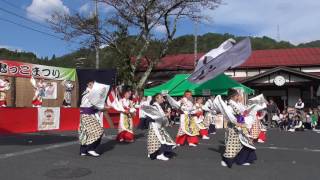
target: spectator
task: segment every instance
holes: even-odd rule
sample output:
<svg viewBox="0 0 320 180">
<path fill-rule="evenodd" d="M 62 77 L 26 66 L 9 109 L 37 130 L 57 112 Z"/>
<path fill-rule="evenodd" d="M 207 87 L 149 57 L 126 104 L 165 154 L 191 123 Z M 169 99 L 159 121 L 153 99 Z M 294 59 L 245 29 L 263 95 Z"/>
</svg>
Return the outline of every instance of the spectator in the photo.
<svg viewBox="0 0 320 180">
<path fill-rule="evenodd" d="M 298 115 L 297 114 L 294 118 L 294 122 L 291 127 L 288 131 L 293 132 L 300 131 L 304 131 L 304 128 L 303 123 Z"/>
<path fill-rule="evenodd" d="M 311 125 L 312 129 L 315 129 L 318 123 L 318 110 L 315 108 L 314 107 L 313 112 L 311 116 Z"/>
<path fill-rule="evenodd" d="M 277 105 L 276 104 L 272 99 L 270 99 L 268 105 L 267 104 L 268 120 L 267 125 L 270 127 L 273 117 L 274 119 L 276 115 L 277 116 L 278 112 L 279 114 L 280 112 Z"/>
<path fill-rule="evenodd" d="M 295 109 L 298 110 L 296 111 L 302 115 L 304 115 L 304 110 L 303 112 L 304 107 L 304 103 L 300 97 L 295 105 Z"/>
<path fill-rule="evenodd" d="M 312 127 L 311 125 L 313 112 L 312 108 L 309 108 L 309 110 L 307 114 L 306 115 L 305 120 L 307 120 L 303 123 L 305 128 L 308 129 L 310 129 L 311 131 Z"/>
<path fill-rule="evenodd" d="M 280 121 L 279 126 L 281 130 L 286 130 L 287 132 L 288 128 L 288 114 L 287 110 L 283 110 L 283 112 L 279 115 L 280 119 Z"/>
</svg>

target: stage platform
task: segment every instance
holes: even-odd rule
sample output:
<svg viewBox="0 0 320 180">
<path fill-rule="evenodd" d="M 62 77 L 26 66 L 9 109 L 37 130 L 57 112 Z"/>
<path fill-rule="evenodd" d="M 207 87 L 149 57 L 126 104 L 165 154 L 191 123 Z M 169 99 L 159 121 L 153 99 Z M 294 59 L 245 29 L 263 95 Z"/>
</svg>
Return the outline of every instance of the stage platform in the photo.
<svg viewBox="0 0 320 180">
<path fill-rule="evenodd" d="M 38 108 L 0 108 L 0 134 L 25 133 L 38 132 Z M 60 108 L 60 122 L 59 129 L 53 130 L 51 131 L 73 131 L 78 129 L 79 125 L 80 116 L 80 112 L 79 108 Z M 115 127 L 117 127 L 119 121 L 120 113 L 113 109 L 109 109 L 108 113 Z M 104 115 L 103 120 L 103 124 L 105 128 L 110 128 L 110 125 Z M 137 114 L 134 119 L 134 124 L 135 126 L 140 122 Z"/>
</svg>

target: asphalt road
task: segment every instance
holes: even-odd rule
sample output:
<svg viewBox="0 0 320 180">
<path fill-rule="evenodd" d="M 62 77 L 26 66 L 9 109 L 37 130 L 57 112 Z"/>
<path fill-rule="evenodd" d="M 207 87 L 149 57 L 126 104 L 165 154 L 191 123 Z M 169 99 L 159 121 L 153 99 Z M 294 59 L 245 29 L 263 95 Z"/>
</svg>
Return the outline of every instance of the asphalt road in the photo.
<svg viewBox="0 0 320 180">
<path fill-rule="evenodd" d="M 77 135 L 75 132 L 53 133 L 41 133 L 10 136 L 0 136 L 0 180 L 28 180 L 65 179 L 116 180 L 120 179 L 131 180 L 141 180 L 145 179 L 160 180 L 192 180 L 220 179 L 253 180 L 280 180 L 287 179 L 291 180 L 314 179 L 320 179 L 320 134 L 310 131 L 292 133 L 288 132 L 281 132 L 277 129 L 269 130 L 267 135 L 268 139 L 267 143 L 257 145 L 257 151 L 258 159 L 255 164 L 248 166 L 233 166 L 232 169 L 220 166 L 221 154 L 223 150 L 224 134 L 224 130 L 219 130 L 216 135 L 211 135 L 211 140 L 201 140 L 199 147 L 191 147 L 183 146 L 176 149 L 177 156 L 173 159 L 166 162 L 148 159 L 146 151 L 146 137 L 143 131 L 137 131 L 137 139 L 135 143 L 129 144 L 119 144 L 113 140 L 117 131 L 113 129 L 106 129 L 106 134 L 100 147 L 99 151 L 104 153 L 98 158 L 90 157 L 83 157 L 79 156 L 79 146 L 77 140 Z M 178 129 L 170 127 L 169 132 L 174 137 Z"/>
</svg>

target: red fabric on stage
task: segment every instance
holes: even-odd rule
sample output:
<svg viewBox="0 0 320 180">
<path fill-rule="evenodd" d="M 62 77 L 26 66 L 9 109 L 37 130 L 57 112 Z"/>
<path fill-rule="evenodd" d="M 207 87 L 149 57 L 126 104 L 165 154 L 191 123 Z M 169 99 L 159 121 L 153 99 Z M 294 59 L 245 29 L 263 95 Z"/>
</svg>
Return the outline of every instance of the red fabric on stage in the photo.
<svg viewBox="0 0 320 180">
<path fill-rule="evenodd" d="M 185 134 L 184 135 L 178 136 L 176 138 L 176 143 L 180 145 L 184 145 L 186 141 L 189 143 L 198 144 L 199 142 L 199 140 L 197 136 L 189 136 Z"/>
<path fill-rule="evenodd" d="M 37 108 L 0 108 L 0 133 L 4 134 L 13 133 L 38 132 L 37 131 L 38 113 Z"/>
<path fill-rule="evenodd" d="M 208 136 L 208 130 L 206 129 L 201 129 L 199 132 L 201 136 L 201 137 L 206 136 Z"/>
<path fill-rule="evenodd" d="M 110 108 L 109 110 L 108 108 L 108 113 L 114 124 L 115 128 L 119 126 L 118 125 L 120 120 L 120 112 L 119 112 L 112 108 Z M 140 121 L 139 116 L 139 112 L 138 109 L 134 118 L 133 116 L 133 125 L 136 127 L 139 123 Z M 105 122 L 104 126 L 105 128 L 109 128 L 110 126 L 105 119 L 104 124 Z"/>
<path fill-rule="evenodd" d="M 4 100 L 0 100 L 0 107 L 4 107 L 2 106 L 6 107 L 7 105 L 6 101 Z"/>
<path fill-rule="evenodd" d="M 261 131 L 258 138 L 259 139 L 265 142 L 266 140 L 266 132 L 265 131 Z"/>
<path fill-rule="evenodd" d="M 23 133 L 38 132 L 38 108 L 0 108 L 0 134 L 19 133 Z M 60 108 L 60 127 L 57 131 L 74 131 L 78 130 L 80 118 L 80 113 L 79 108 Z M 119 121 L 120 113 L 114 110 L 109 110 L 108 112 L 116 128 Z M 139 121 L 138 113 L 133 119 L 134 125 L 138 125 Z M 110 128 L 110 126 L 104 116 L 104 128 Z M 124 135 L 130 139 L 135 139 L 130 135 Z"/>
<path fill-rule="evenodd" d="M 41 106 L 42 105 L 42 101 L 41 101 L 37 99 L 32 101 L 32 105 L 37 106 Z"/>
<path fill-rule="evenodd" d="M 69 131 L 76 130 L 79 128 L 80 118 L 80 112 L 79 108 L 60 108 L 60 131 Z"/>
<path fill-rule="evenodd" d="M 116 139 L 119 141 L 121 140 L 119 139 L 123 139 L 123 141 L 128 142 L 135 140 L 134 139 L 134 134 L 131 133 L 127 131 L 123 131 L 118 134 Z"/>
</svg>

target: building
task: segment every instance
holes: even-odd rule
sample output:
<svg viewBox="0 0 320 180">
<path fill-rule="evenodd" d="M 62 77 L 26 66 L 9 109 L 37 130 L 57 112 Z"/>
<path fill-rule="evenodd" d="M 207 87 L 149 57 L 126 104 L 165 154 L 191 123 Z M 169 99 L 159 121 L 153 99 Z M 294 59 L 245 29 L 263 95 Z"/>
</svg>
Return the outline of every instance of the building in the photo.
<svg viewBox="0 0 320 180">
<path fill-rule="evenodd" d="M 290 49 L 257 50 L 253 52 L 248 61 L 239 67 L 227 71 L 224 73 L 255 90 L 256 94 L 263 93 L 268 99 L 272 98 L 278 105 L 281 110 L 286 106 L 294 106 L 298 98 L 301 97 L 305 103 L 307 107 L 313 106 L 314 107 L 320 104 L 320 48 L 294 48 Z M 163 58 L 159 64 L 154 70 L 148 81 L 147 85 L 154 85 L 162 83 L 171 78 L 174 74 L 183 73 L 191 73 L 194 67 L 194 54 L 180 54 L 178 55 L 171 55 Z M 199 53 L 198 57 L 200 57 L 205 53 Z"/>
</svg>

